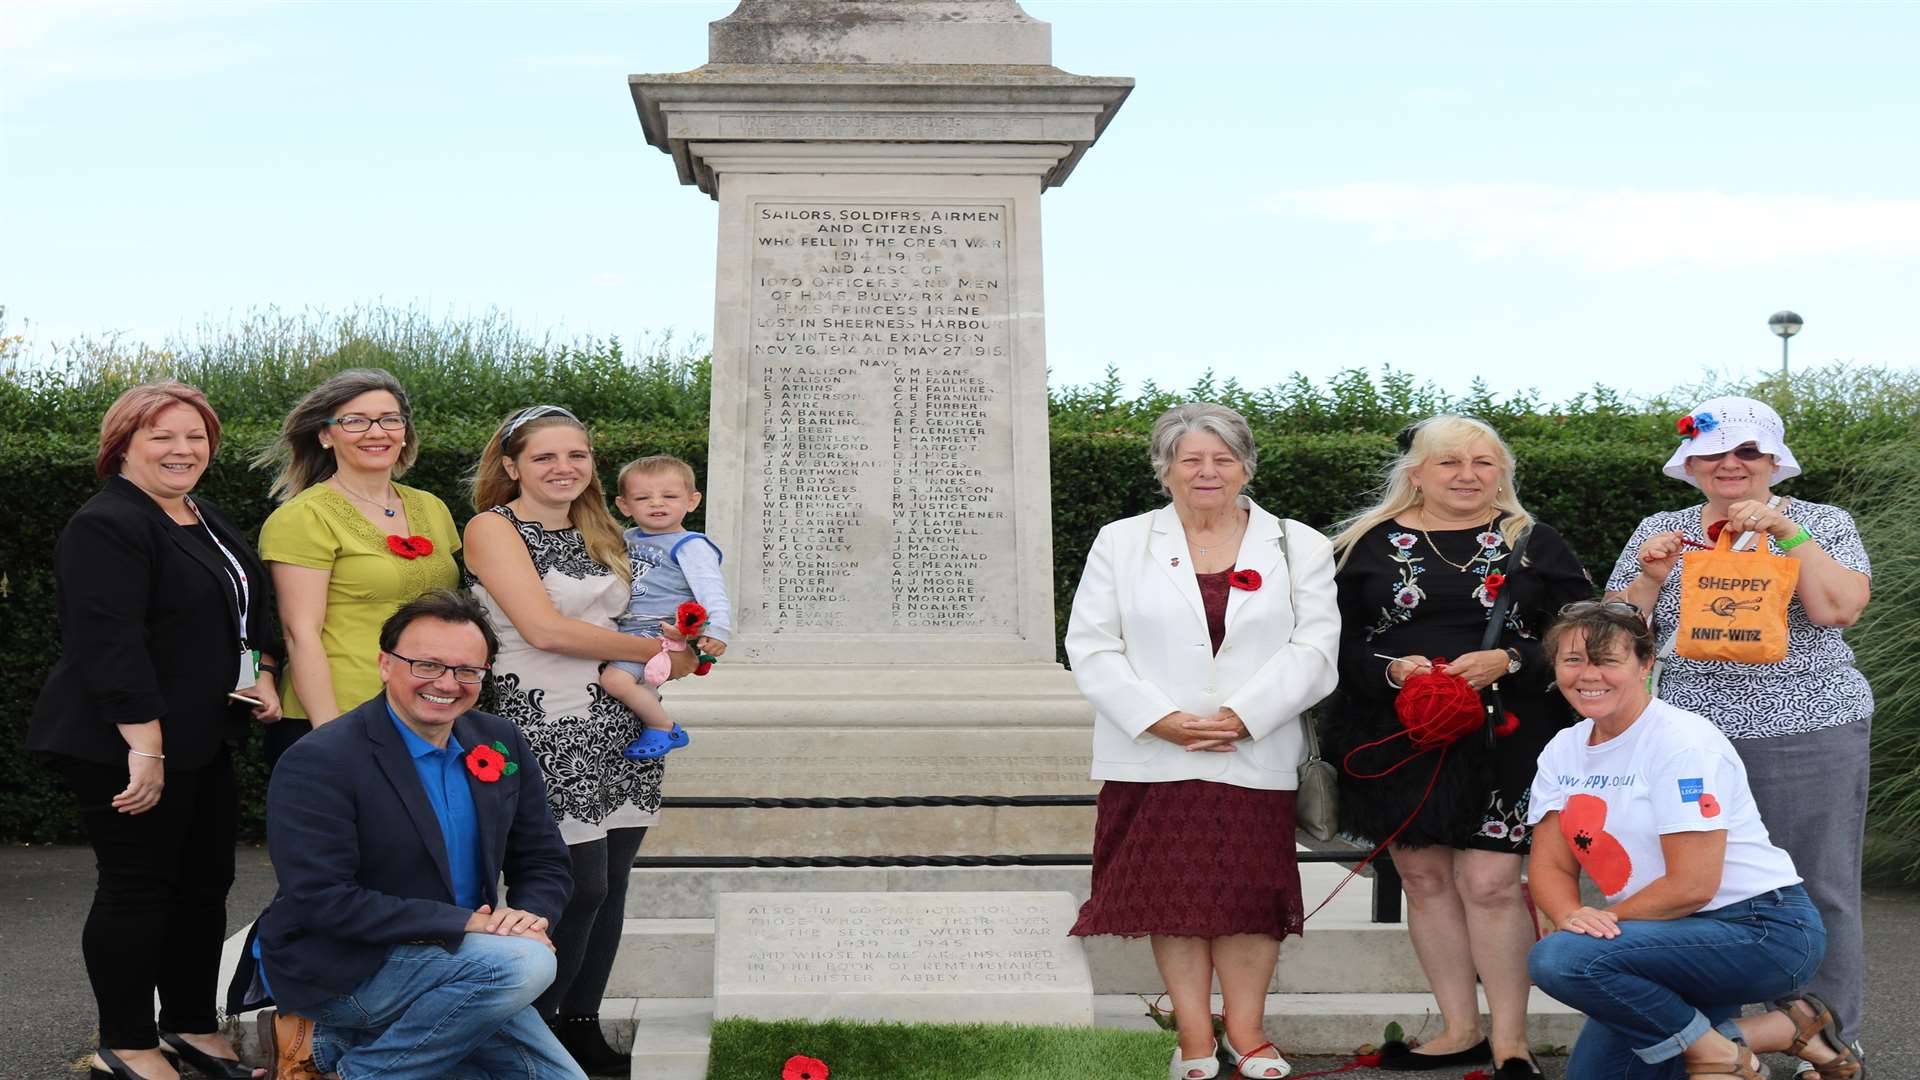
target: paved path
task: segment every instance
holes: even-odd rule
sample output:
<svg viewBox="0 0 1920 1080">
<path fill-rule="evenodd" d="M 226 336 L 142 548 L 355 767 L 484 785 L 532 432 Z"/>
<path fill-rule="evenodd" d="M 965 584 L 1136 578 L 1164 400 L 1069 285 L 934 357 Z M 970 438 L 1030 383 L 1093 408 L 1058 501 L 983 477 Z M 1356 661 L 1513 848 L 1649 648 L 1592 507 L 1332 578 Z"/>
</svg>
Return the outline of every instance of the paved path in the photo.
<svg viewBox="0 0 1920 1080">
<path fill-rule="evenodd" d="M 84 1061 L 95 1037 L 94 1003 L 79 958 L 79 939 L 95 879 L 91 852 L 81 847 L 0 847 L 0 989 L 9 1011 L 0 1031 L 0 1080 L 56 1080 L 85 1075 Z M 1864 1035 L 1877 1078 L 1892 1080 L 1920 1077 L 1920 1033 L 1901 1021 L 1920 1007 L 1920 893 L 1870 889 L 1866 905 L 1870 1009 Z M 273 892 L 272 871 L 263 848 L 241 848 L 236 881 L 229 903 L 229 921 L 237 927 L 262 908 Z M 1341 1074 L 1343 1080 L 1391 1080 L 1408 1074 L 1358 1070 Z M 1296 1074 L 1338 1066 L 1338 1060 L 1294 1059 Z M 1563 1075 L 1563 1061 L 1545 1061 L 1548 1076 L 1557 1080 Z M 1786 1080 L 1785 1060 L 1773 1060 L 1775 1078 Z M 1466 1071 L 1425 1074 L 1440 1080 L 1450 1080 Z"/>
</svg>

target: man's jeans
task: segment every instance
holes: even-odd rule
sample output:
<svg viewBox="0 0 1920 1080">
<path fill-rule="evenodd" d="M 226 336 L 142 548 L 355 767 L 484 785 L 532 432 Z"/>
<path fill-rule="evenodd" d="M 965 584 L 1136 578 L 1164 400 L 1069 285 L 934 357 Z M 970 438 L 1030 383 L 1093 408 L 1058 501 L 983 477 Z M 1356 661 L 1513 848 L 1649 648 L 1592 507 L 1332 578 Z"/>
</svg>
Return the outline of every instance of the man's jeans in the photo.
<svg viewBox="0 0 1920 1080">
<path fill-rule="evenodd" d="M 1622 920 L 1620 936 L 1609 940 L 1566 931 L 1553 932 L 1534 946 L 1529 957 L 1529 975 L 1543 991 L 1589 1016 L 1568 1064 L 1567 1080 L 1667 1080 L 1685 1075 L 1680 1053 L 1713 1027 L 1732 1037 L 1742 1004 L 1794 995 L 1814 975 L 1825 953 L 1826 931 L 1803 887 L 1796 885 L 1676 920 Z"/>
<path fill-rule="evenodd" d="M 318 1068 L 351 1080 L 582 1080 L 584 1074 L 530 1005 L 554 978 L 555 962 L 551 949 L 529 938 L 469 933 L 455 952 L 436 945 L 395 945 L 383 966 L 352 992 L 303 1011 L 316 1021 L 313 1055 Z"/>
</svg>

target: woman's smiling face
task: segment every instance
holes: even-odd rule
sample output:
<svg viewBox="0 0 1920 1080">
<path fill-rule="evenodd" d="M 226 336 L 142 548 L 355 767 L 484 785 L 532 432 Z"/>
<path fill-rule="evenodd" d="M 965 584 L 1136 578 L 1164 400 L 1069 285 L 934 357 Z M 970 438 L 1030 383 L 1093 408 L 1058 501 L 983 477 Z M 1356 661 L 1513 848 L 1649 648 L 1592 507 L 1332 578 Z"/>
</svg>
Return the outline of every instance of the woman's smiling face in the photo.
<svg viewBox="0 0 1920 1080">
<path fill-rule="evenodd" d="M 335 423 L 323 429 L 323 445 L 330 446 L 340 467 L 358 472 L 391 472 L 406 443 L 407 429 L 389 430 L 378 423 L 384 417 L 405 417 L 400 404 L 393 394 L 384 390 L 374 390 L 359 395 L 343 403 L 332 415 L 335 420 L 351 417 L 362 417 L 375 422 L 362 432 L 351 432 Z"/>
<path fill-rule="evenodd" d="M 1183 436 L 1176 445 L 1172 462 L 1168 468 L 1165 483 L 1176 506 L 1193 510 L 1210 511 L 1233 505 L 1247 482 L 1246 468 L 1224 440 L 1210 432 L 1194 431 Z"/>
<path fill-rule="evenodd" d="M 1652 661 L 1640 661 L 1628 644 L 1620 643 L 1598 655 L 1590 654 L 1584 631 L 1572 630 L 1560 640 L 1554 660 L 1556 684 L 1580 716 L 1602 723 L 1613 722 L 1626 723 L 1639 716 L 1651 699 L 1646 684 Z"/>
<path fill-rule="evenodd" d="M 203 474 L 210 458 L 210 442 L 206 424 L 198 411 L 185 403 L 175 403 L 155 413 L 147 424 L 136 430 L 127 445 L 120 474 L 153 497 L 170 500 L 190 493 Z"/>
</svg>

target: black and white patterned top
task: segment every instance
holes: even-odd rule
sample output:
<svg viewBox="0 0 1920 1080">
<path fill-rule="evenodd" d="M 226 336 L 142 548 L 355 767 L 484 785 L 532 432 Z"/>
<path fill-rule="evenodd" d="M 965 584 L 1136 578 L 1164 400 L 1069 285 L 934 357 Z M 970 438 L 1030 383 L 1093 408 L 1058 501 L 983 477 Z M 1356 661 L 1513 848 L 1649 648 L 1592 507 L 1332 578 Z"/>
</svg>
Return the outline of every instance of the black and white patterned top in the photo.
<svg viewBox="0 0 1920 1080">
<path fill-rule="evenodd" d="M 493 667 L 497 713 L 513 721 L 526 736 L 545 775 L 550 805 L 564 841 L 571 845 L 603 838 L 610 829 L 648 826 L 658 823 L 664 762 L 626 760 L 621 751 L 641 730 L 636 716 L 599 686 L 598 661 L 535 649 L 523 638 L 485 587 L 469 576 L 468 587 L 489 611 L 502 643 Z M 628 585 L 588 555 L 582 535 L 574 529 L 549 530 L 518 518 L 505 505 L 491 509 L 513 523 L 525 543 L 550 600 L 562 616 L 610 628 L 627 601 Z"/>
<path fill-rule="evenodd" d="M 1796 595 L 1788 610 L 1788 656 L 1777 665 L 1692 660 L 1672 655 L 1668 643 L 1678 625 L 1681 575 L 1677 568 L 1663 584 L 1654 611 L 1654 629 L 1664 657 L 1659 698 L 1710 719 L 1731 739 L 1760 738 L 1800 734 L 1868 718 L 1873 710 L 1873 694 L 1839 628 L 1813 624 Z M 1842 508 L 1800 500 L 1783 501 L 1783 513 L 1807 529 L 1824 551 L 1843 567 L 1870 575 L 1870 563 L 1853 518 Z M 1657 533 L 1676 530 L 1704 544 L 1703 505 L 1657 513 L 1644 519 L 1627 542 L 1605 587 L 1611 592 L 1625 591 L 1642 573 L 1637 553 L 1647 539 Z M 1769 536 L 1769 549 L 1784 555 Z"/>
</svg>

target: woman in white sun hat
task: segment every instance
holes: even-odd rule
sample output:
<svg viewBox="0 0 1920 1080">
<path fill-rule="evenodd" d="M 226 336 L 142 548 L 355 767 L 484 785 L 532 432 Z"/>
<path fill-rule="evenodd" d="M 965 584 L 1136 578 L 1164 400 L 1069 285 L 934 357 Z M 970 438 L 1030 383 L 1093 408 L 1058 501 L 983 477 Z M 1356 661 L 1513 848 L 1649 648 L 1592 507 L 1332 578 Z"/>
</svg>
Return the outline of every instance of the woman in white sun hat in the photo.
<svg viewBox="0 0 1920 1080">
<path fill-rule="evenodd" d="M 1854 1042 L 1862 1009 L 1864 968 L 1860 897 L 1862 839 L 1869 778 L 1869 736 L 1874 697 L 1841 633 L 1859 618 L 1870 598 L 1870 562 L 1851 516 L 1839 507 L 1774 495 L 1772 486 L 1800 474 L 1801 468 L 1784 441 L 1784 424 L 1772 407 L 1747 397 L 1716 397 L 1677 420 L 1681 441 L 1662 471 L 1701 490 L 1705 503 L 1647 516 L 1628 540 L 1607 584 L 1607 599 L 1627 601 L 1650 615 L 1663 659 L 1657 692 L 1661 700 L 1711 718 L 1737 749 L 1748 772 L 1754 797 L 1774 843 L 1789 852 L 1830 933 L 1824 965 L 1808 987 L 1852 1022 L 1844 1037 Z M 1706 544 L 1705 527 L 1721 520 L 1740 537 L 1736 547 L 1760 543 L 1800 564 L 1797 589 L 1788 613 L 1789 655 L 1778 664 L 1695 661 L 1672 655 L 1672 641 L 1679 619 L 1680 575 L 1673 573 L 1689 540 Z M 1815 1075 L 1812 1065 L 1802 1062 L 1796 1077 Z"/>
</svg>

